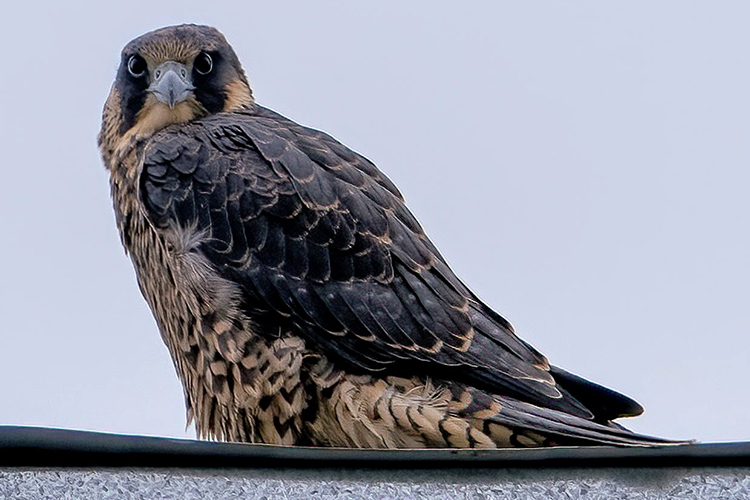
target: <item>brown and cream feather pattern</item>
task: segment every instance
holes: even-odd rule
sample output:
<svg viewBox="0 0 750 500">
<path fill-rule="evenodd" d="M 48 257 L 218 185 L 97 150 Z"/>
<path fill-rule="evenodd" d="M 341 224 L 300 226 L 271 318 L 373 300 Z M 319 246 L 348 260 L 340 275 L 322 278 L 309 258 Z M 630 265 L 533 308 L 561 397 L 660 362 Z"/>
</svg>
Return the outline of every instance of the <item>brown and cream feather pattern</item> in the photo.
<svg viewBox="0 0 750 500">
<path fill-rule="evenodd" d="M 105 108 L 100 147 L 111 176 L 115 211 L 124 245 L 134 263 L 140 287 L 153 312 L 184 387 L 188 413 L 201 437 L 235 441 L 357 447 L 492 447 L 591 444 L 638 445 L 663 443 L 660 439 L 636 435 L 611 422 L 615 418 L 641 413 L 641 408 L 630 399 L 549 365 L 545 357 L 517 336 L 508 322 L 486 305 L 459 280 L 425 234 L 395 186 L 371 162 L 324 133 L 306 128 L 255 103 L 236 55 L 216 29 L 182 25 L 149 33 L 125 47 L 121 69 Z M 183 101 L 165 95 L 159 68 L 185 68 L 169 85 L 183 85 Z"/>
</svg>

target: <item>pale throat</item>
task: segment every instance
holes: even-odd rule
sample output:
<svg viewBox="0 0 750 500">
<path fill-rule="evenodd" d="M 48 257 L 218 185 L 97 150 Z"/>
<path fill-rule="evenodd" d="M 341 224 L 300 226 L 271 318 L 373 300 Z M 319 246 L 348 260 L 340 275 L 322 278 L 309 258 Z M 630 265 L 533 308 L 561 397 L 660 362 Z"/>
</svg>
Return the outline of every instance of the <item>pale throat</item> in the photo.
<svg viewBox="0 0 750 500">
<path fill-rule="evenodd" d="M 135 125 L 126 133 L 124 139 L 128 139 L 132 138 L 136 139 L 148 137 L 168 126 L 174 124 L 186 122 L 206 116 L 206 110 L 196 101 L 194 97 L 189 98 L 184 101 L 177 104 L 172 108 L 166 104 L 156 99 L 153 95 L 149 95 L 141 110 L 137 113 Z"/>
</svg>

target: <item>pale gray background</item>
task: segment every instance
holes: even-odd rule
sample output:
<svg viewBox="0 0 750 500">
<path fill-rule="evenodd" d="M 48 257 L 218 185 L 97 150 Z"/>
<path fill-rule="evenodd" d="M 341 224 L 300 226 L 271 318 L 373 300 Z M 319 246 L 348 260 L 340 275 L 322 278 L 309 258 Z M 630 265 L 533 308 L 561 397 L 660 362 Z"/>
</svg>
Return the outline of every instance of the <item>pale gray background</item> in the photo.
<svg viewBox="0 0 750 500">
<path fill-rule="evenodd" d="M 0 290 L 0 424 L 29 424 L 185 437 L 182 391 L 116 234 L 105 174 L 94 143 L 102 110 L 124 43 L 150 29 L 187 21 L 215 25 L 224 32 L 243 61 L 259 102 L 307 125 L 325 130 L 376 162 L 403 190 L 411 207 L 459 275 L 555 363 L 635 397 L 648 409 L 644 416 L 626 423 L 640 432 L 708 441 L 750 439 L 748 390 L 750 269 L 748 174 L 750 8 L 746 2 L 631 1 L 627 2 L 380 2 L 101 2 L 16 2 L 6 8 L 0 42 L 0 150 L 2 170 L 0 190 L 2 286 Z"/>
</svg>

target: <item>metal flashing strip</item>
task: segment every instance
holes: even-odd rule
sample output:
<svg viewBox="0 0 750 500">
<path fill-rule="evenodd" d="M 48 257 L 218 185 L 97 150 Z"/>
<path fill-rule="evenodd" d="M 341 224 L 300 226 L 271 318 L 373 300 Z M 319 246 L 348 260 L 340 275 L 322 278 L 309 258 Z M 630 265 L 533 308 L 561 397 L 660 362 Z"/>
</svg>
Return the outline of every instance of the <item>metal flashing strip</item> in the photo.
<svg viewBox="0 0 750 500">
<path fill-rule="evenodd" d="M 666 467 L 750 467 L 750 442 L 715 443 L 633 448 L 599 447 L 563 447 L 555 448 L 479 450 L 465 449 L 373 450 L 274 446 L 258 444 L 224 443 L 155 437 L 124 435 L 85 431 L 39 427 L 0 426 L 0 466 L 11 467 L 35 466 L 58 467 L 112 466 L 117 467 L 258 468 L 280 467 L 305 469 L 334 467 L 339 469 L 386 468 L 485 468 Z"/>
</svg>

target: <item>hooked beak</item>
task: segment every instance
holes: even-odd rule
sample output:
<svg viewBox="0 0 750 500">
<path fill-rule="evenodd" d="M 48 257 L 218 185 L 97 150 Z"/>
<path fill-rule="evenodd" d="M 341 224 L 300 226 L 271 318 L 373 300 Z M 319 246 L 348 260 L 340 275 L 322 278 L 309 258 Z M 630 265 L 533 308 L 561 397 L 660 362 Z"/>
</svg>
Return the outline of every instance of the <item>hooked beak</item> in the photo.
<svg viewBox="0 0 750 500">
<path fill-rule="evenodd" d="M 188 73 L 187 68 L 182 64 L 172 61 L 167 61 L 156 68 L 154 72 L 154 79 L 148 90 L 160 101 L 166 104 L 171 108 L 183 101 L 188 97 L 195 88 L 187 77 Z"/>
</svg>

